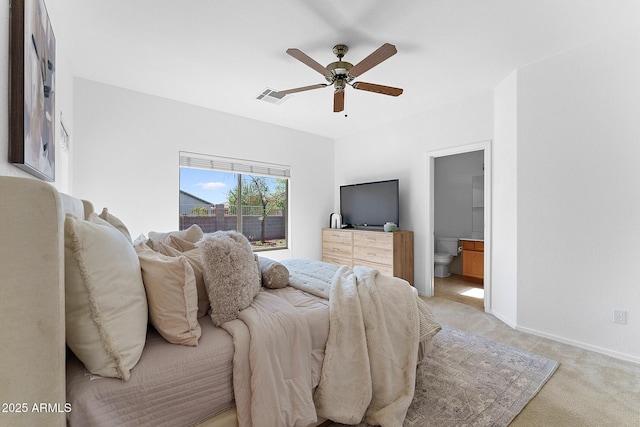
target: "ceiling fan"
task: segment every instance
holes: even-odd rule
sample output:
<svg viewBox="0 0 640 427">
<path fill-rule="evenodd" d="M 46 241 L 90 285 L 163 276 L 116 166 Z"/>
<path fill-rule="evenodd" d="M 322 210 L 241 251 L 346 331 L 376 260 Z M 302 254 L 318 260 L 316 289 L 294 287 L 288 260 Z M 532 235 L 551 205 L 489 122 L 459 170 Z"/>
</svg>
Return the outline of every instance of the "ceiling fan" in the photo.
<svg viewBox="0 0 640 427">
<path fill-rule="evenodd" d="M 333 47 L 333 52 L 339 60 L 331 63 L 324 67 L 299 49 L 293 48 L 288 49 L 286 53 L 323 75 L 328 83 L 324 83 L 295 88 L 277 92 L 280 97 L 294 93 L 332 86 L 334 87 L 334 112 L 340 112 L 344 110 L 344 91 L 347 84 L 356 89 L 393 96 L 398 96 L 403 93 L 404 89 L 363 82 L 351 82 L 357 77 L 397 53 L 396 46 L 386 43 L 355 65 L 341 60 L 349 49 L 345 44 L 339 44 Z"/>
</svg>

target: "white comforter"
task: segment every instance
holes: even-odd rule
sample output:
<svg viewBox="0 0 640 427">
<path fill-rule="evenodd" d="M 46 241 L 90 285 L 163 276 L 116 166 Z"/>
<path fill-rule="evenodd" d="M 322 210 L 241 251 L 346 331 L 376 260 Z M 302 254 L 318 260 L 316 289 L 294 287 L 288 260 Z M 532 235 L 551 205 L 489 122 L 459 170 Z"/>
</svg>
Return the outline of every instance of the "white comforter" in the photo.
<svg viewBox="0 0 640 427">
<path fill-rule="evenodd" d="M 364 267 L 351 269 L 308 260 L 290 260 L 285 263 L 291 273 L 290 288 L 261 292 L 249 308 L 242 311 L 239 319 L 222 325 L 233 337 L 235 349 L 234 362 L 234 391 L 240 427 L 259 426 L 306 426 L 316 422 L 316 415 L 346 424 L 356 424 L 362 421 L 381 426 L 401 426 L 414 393 L 418 342 L 431 337 L 441 329 L 413 288 L 403 280 L 380 275 L 374 270 Z M 306 292 L 328 299 L 329 310 L 309 310 L 310 303 L 303 299 L 318 301 Z"/>
</svg>

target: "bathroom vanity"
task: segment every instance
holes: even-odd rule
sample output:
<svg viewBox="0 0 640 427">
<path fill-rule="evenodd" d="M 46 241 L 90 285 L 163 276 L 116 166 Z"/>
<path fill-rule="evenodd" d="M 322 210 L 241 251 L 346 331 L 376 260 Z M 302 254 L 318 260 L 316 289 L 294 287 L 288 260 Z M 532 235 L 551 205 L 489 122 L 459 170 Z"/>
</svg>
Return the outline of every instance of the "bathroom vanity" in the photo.
<svg viewBox="0 0 640 427">
<path fill-rule="evenodd" d="M 460 239 L 462 246 L 462 270 L 464 278 L 481 283 L 483 282 L 484 276 L 484 241 L 480 239 Z"/>
</svg>

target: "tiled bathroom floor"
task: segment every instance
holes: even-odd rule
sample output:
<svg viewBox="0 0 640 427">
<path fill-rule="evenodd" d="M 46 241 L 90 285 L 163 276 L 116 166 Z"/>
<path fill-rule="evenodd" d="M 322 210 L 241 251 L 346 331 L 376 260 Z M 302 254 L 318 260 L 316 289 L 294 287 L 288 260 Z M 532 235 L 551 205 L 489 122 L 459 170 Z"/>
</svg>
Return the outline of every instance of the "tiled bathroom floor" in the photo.
<svg viewBox="0 0 640 427">
<path fill-rule="evenodd" d="M 472 282 L 466 281 L 459 275 L 453 274 L 446 278 L 435 278 L 434 292 L 435 296 L 472 306 L 484 311 L 484 290 L 483 285 Z"/>
</svg>

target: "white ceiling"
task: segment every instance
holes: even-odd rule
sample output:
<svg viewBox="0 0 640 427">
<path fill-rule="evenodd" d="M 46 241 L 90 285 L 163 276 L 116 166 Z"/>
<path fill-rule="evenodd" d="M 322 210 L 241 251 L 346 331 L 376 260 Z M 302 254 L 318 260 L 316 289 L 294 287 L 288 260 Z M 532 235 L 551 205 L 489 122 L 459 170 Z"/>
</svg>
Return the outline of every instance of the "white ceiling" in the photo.
<svg viewBox="0 0 640 427">
<path fill-rule="evenodd" d="M 553 55 L 639 25 L 640 1 L 632 0 L 323 0 L 59 0 L 61 28 L 53 28 L 76 76 L 333 138 L 343 137 L 385 122 L 393 121 L 491 89 L 515 69 Z M 335 61 L 331 48 L 340 42 L 350 46 L 345 60 L 355 64 L 386 42 L 396 45 L 398 53 L 361 76 L 358 80 L 403 88 L 405 92 L 397 98 L 346 88 L 345 113 L 332 113 L 333 97 L 331 87 L 287 96 L 287 100 L 278 106 L 254 99 L 266 88 L 281 90 L 325 82 L 321 75 L 285 53 L 286 49 L 295 46 L 323 65 Z"/>
</svg>

